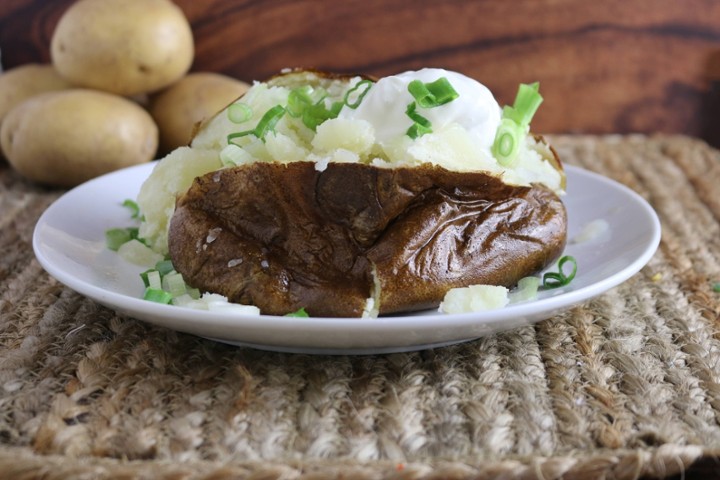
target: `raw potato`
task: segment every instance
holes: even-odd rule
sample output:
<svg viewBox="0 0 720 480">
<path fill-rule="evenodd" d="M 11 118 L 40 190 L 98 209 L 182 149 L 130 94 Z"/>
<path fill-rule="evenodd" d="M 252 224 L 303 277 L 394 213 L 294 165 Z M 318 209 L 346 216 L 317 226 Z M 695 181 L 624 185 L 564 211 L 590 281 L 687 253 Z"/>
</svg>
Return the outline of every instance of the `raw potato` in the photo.
<svg viewBox="0 0 720 480">
<path fill-rule="evenodd" d="M 196 124 L 212 117 L 244 93 L 250 86 L 246 83 L 224 75 L 210 72 L 196 72 L 187 75 L 173 85 L 152 97 L 149 110 L 158 125 L 160 133 L 160 151 L 168 152 L 178 147 L 189 145 Z"/>
<path fill-rule="evenodd" d="M 8 113 L 0 129 L 0 144 L 11 165 L 21 174 L 31 180 L 50 185 L 69 187 L 111 171 L 152 160 L 157 148 L 158 130 L 149 114 L 135 103 L 115 95 L 86 89 L 71 89 L 65 91 L 45 93 L 33 97 L 20 104 Z"/>
<path fill-rule="evenodd" d="M 46 92 L 68 89 L 73 86 L 60 76 L 51 64 L 27 64 L 12 69 L 0 75 L 0 125 L 6 115 L 14 106 L 35 95 Z"/>
<path fill-rule="evenodd" d="M 191 28 L 188 21 L 181 10 L 169 0 L 80 0 L 69 8 L 61 18 L 52 36 L 51 47 L 52 62 L 63 77 L 80 86 L 93 88 L 123 95 L 133 95 L 160 90 L 181 78 L 190 68 L 195 53 Z"/>
</svg>

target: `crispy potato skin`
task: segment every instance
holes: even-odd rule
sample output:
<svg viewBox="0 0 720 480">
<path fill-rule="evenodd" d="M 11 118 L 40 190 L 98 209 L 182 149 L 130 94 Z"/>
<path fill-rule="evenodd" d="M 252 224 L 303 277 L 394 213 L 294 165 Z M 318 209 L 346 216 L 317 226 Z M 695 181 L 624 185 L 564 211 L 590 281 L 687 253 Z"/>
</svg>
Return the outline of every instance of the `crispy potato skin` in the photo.
<svg viewBox="0 0 720 480">
<path fill-rule="evenodd" d="M 448 289 L 475 284 L 514 285 L 519 279 L 545 267 L 561 254 L 566 242 L 566 210 L 556 194 L 541 186 L 511 187 L 495 177 L 482 173 L 453 172 L 429 165 L 413 168 L 384 169 L 360 164 L 331 164 L 320 173 L 311 162 L 259 163 L 222 170 L 199 177 L 184 196 L 179 199 L 169 230 L 169 252 L 176 268 L 190 285 L 227 296 L 231 301 L 257 305 L 263 313 L 281 315 L 303 307 L 314 316 L 359 317 L 374 289 L 373 269 L 381 288 L 379 311 L 383 314 L 437 307 Z"/>
</svg>

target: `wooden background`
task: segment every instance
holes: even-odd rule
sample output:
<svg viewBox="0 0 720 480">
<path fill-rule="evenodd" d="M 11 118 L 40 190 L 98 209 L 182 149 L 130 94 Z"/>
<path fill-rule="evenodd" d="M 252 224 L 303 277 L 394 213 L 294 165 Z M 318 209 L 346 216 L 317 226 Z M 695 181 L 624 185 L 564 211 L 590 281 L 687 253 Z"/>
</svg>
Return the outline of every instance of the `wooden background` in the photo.
<svg viewBox="0 0 720 480">
<path fill-rule="evenodd" d="M 453 1 L 399 0 L 352 0 L 342 1 L 294 0 L 237 1 L 227 0 L 175 0 L 191 21 L 196 43 L 195 71 L 218 71 L 244 80 L 263 79 L 285 67 L 296 66 L 381 75 L 429 66 L 458 70 L 479 80 L 492 89 L 501 103 L 511 102 L 518 83 L 539 80 L 546 101 L 533 122 L 534 131 L 545 133 L 575 132 L 592 133 L 664 132 L 689 134 L 720 145 L 720 0 L 457 0 Z M 72 0 L 0 0 L 0 46 L 4 68 L 49 59 L 48 48 L 54 25 Z"/>
</svg>

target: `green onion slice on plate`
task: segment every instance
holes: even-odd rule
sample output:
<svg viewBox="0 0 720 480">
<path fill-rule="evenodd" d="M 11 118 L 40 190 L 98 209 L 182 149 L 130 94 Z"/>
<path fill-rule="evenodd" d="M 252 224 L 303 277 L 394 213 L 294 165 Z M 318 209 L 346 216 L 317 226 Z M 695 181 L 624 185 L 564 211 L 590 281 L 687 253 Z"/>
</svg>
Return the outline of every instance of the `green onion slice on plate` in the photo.
<svg viewBox="0 0 720 480">
<path fill-rule="evenodd" d="M 548 272 L 543 275 L 543 287 L 546 289 L 550 289 L 559 288 L 568 285 L 574 278 L 577 272 L 577 262 L 573 256 L 563 256 L 558 263 L 558 272 Z M 563 270 L 564 266 L 568 262 L 572 264 L 572 270 L 569 275 L 566 275 Z"/>
</svg>

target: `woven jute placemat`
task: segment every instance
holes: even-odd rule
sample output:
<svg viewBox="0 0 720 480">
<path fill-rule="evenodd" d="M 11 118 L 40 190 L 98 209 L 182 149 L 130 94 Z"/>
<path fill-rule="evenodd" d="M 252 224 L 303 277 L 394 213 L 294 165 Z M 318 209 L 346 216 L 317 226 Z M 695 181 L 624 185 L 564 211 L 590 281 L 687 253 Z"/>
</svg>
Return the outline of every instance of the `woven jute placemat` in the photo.
<svg viewBox="0 0 720 480">
<path fill-rule="evenodd" d="M 647 199 L 660 215 L 664 234 L 659 250 L 646 267 L 628 281 L 597 298 L 537 324 L 453 346 L 417 352 L 362 356 L 318 356 L 267 352 L 231 346 L 161 328 L 117 314 L 68 289 L 44 272 L 31 251 L 32 230 L 41 212 L 63 192 L 32 186 L 0 163 L 0 477 L 18 479 L 103 479 L 358 478 L 553 479 L 702 477 L 720 472 L 715 457 L 720 451 L 720 294 L 713 291 L 713 283 L 720 281 L 720 153 L 697 140 L 679 136 L 560 136 L 551 139 L 566 163 L 593 170 L 625 184 Z"/>
</svg>

